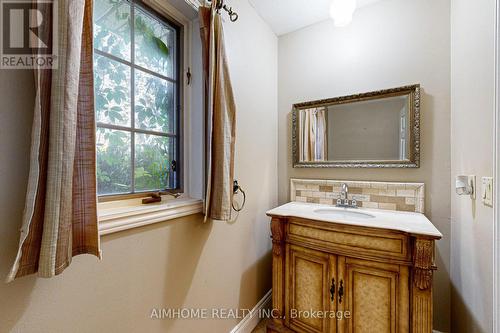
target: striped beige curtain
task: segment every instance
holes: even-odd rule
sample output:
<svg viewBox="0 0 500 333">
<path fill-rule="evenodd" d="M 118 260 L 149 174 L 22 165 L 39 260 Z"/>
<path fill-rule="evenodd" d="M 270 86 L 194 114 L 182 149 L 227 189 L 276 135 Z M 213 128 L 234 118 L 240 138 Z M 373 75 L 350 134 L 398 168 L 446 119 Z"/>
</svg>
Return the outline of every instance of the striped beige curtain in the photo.
<svg viewBox="0 0 500 333">
<path fill-rule="evenodd" d="M 319 108 L 305 109 L 299 111 L 299 132 L 300 158 L 301 161 L 323 161 L 327 160 L 328 149 L 327 130 L 327 120 L 326 118 L 327 110 L 324 106 Z"/>
<path fill-rule="evenodd" d="M 8 282 L 20 277 L 38 272 L 40 277 L 51 277 L 61 273 L 71 262 L 73 256 L 86 253 L 100 256 L 97 220 L 95 162 L 95 132 L 93 86 L 92 0 L 58 0 L 56 13 L 43 13 L 43 20 L 52 20 L 53 15 L 58 15 L 57 40 L 52 40 L 52 44 L 58 47 L 58 67 L 53 69 L 35 70 L 36 95 L 32 135 L 29 180 L 21 231 L 19 249 L 12 268 L 7 278 Z M 53 35 L 52 30 L 38 33 Z"/>
<path fill-rule="evenodd" d="M 224 45 L 224 36 L 221 19 L 216 9 L 217 0 L 213 0 L 210 7 L 200 7 L 199 12 L 201 36 L 202 40 L 205 88 L 206 134 L 207 149 L 206 154 L 206 175 L 205 218 L 227 221 L 231 219 L 232 185 L 234 177 L 234 160 L 235 140 L 236 110 Z"/>
<path fill-rule="evenodd" d="M 327 109 L 324 107 L 320 108 L 317 108 L 315 112 L 316 120 L 316 138 L 315 157 L 316 161 L 325 161 L 328 159 L 327 154 L 328 156 L 327 121 Z"/>
</svg>

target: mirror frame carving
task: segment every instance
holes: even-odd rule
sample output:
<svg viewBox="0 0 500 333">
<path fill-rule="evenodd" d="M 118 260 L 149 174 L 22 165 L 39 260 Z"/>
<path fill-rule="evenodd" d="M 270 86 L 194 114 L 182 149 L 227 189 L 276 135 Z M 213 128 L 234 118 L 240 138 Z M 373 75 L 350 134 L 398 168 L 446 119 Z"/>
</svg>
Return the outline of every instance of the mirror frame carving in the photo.
<svg viewBox="0 0 500 333">
<path fill-rule="evenodd" d="M 371 92 L 338 97 L 294 104 L 292 114 L 292 159 L 294 168 L 420 168 L 420 156 L 421 152 L 420 141 L 420 84 L 411 85 Z M 299 140 L 298 136 L 299 130 L 298 118 L 299 110 L 318 107 L 344 104 L 400 96 L 404 96 L 408 95 L 410 99 L 409 122 L 409 129 L 410 139 L 409 150 L 409 159 L 403 160 L 354 160 L 320 161 L 316 162 L 312 161 L 302 162 L 299 159 Z"/>
</svg>

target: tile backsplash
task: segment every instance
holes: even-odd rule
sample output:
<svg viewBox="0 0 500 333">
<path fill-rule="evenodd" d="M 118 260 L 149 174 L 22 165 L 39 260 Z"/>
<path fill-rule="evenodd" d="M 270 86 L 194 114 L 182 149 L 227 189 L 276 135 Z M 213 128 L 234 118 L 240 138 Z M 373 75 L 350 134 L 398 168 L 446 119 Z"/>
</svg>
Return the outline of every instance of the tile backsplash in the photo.
<svg viewBox="0 0 500 333">
<path fill-rule="evenodd" d="M 291 179 L 290 187 L 291 193 L 290 195 L 291 201 L 317 203 L 334 205 L 340 196 L 341 183 L 346 183 L 349 188 L 349 199 L 355 199 L 360 207 L 390 210 L 407 211 L 424 213 L 424 183 L 418 183 L 381 182 L 361 181 L 320 180 L 305 179 Z"/>
</svg>

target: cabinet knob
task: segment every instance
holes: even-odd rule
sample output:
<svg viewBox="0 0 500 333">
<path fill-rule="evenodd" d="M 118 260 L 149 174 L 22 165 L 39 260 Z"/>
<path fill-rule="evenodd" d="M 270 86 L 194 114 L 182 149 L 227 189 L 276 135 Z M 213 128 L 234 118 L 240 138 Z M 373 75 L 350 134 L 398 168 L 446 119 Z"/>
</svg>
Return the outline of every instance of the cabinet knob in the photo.
<svg viewBox="0 0 500 333">
<path fill-rule="evenodd" d="M 331 298 L 332 303 L 334 301 L 335 291 L 335 280 L 336 279 L 332 278 L 332 282 L 330 290 Z"/>
</svg>

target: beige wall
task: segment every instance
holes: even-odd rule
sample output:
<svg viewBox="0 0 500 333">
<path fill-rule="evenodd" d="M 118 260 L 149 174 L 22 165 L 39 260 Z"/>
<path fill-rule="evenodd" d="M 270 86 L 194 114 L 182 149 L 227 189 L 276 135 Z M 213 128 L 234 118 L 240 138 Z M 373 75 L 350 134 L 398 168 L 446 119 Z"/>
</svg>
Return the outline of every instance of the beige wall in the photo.
<svg viewBox="0 0 500 333">
<path fill-rule="evenodd" d="M 464 0 L 453 0 L 451 9 L 452 17 L 452 57 L 451 84 L 452 89 L 451 104 L 451 177 L 453 182 L 456 175 L 477 175 L 478 185 L 482 176 L 493 176 L 493 158 L 494 82 L 494 58 L 495 0 L 468 1 Z M 492 332 L 493 328 L 492 300 L 493 296 L 493 208 L 484 207 L 479 196 L 474 201 L 466 196 L 457 196 L 452 188 L 452 236 L 451 240 L 452 318 L 452 332 Z"/>
<path fill-rule="evenodd" d="M 204 224 L 198 215 L 105 236 L 102 241 L 104 259 L 100 262 L 90 256 L 79 256 L 61 276 L 48 280 L 31 277 L 23 278 L 8 285 L 0 283 L 0 332 L 172 332 L 176 333 L 197 332 L 228 332 L 239 320 L 150 320 L 149 315 L 153 307 L 252 308 L 271 287 L 271 267 L 269 227 L 265 211 L 277 204 L 277 42 L 276 37 L 245 0 L 232 0 L 240 15 L 238 22 L 225 24 L 228 50 L 238 112 L 237 121 L 236 176 L 247 192 L 247 205 L 234 225 L 220 222 Z M 0 71 L 0 89 L 2 104 L 0 112 L 0 247 L 0 277 L 5 277 L 15 254 L 26 186 L 28 154 L 33 98 L 33 82 L 29 71 Z"/>
<path fill-rule="evenodd" d="M 409 181 L 425 182 L 426 208 L 425 213 L 445 236 L 437 245 L 437 264 L 439 268 L 435 276 L 434 307 L 435 311 L 434 322 L 435 329 L 449 332 L 450 316 L 449 248 L 450 244 L 450 0 L 384 0 L 356 11 L 352 24 L 345 28 L 334 28 L 330 19 L 279 38 L 279 100 L 278 104 L 279 112 L 279 200 L 281 204 L 288 200 L 289 177 L 341 179 L 352 180 Z M 422 167 L 412 170 L 376 169 L 291 169 L 290 113 L 292 104 L 299 102 L 365 92 L 415 83 L 421 83 L 423 92 L 421 108 L 422 116 Z"/>
</svg>

